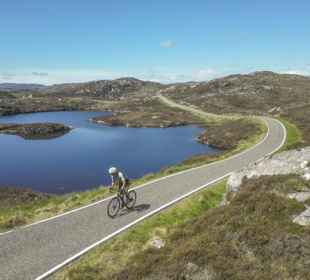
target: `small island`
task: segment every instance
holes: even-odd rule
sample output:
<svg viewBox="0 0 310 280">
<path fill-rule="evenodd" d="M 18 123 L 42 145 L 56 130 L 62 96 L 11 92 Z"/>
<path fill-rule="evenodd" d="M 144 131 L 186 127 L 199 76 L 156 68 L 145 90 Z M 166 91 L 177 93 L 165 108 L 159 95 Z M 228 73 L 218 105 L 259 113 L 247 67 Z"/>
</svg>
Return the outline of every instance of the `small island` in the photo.
<svg viewBox="0 0 310 280">
<path fill-rule="evenodd" d="M 32 123 L 30 124 L 0 124 L 0 134 L 6 134 L 17 135 L 25 139 L 47 139 L 59 137 L 67 133 L 71 130 L 71 128 L 62 124 L 52 123 Z"/>
</svg>

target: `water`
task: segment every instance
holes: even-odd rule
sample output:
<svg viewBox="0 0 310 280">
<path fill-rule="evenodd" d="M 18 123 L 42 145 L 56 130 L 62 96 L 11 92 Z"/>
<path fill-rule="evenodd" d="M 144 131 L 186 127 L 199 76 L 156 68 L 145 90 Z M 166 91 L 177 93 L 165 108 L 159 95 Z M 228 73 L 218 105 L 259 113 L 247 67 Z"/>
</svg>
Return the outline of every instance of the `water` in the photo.
<svg viewBox="0 0 310 280">
<path fill-rule="evenodd" d="M 156 172 L 162 168 L 179 162 L 193 155 L 205 153 L 211 154 L 217 152 L 206 145 L 199 144 L 195 140 L 201 129 L 191 126 L 164 129 L 156 128 L 137 128 L 111 127 L 95 124 L 88 121 L 91 117 L 106 114 L 101 112 L 49 112 L 45 113 L 22 114 L 13 116 L 0 117 L 0 122 L 7 123 L 53 122 L 66 124 L 75 127 L 72 131 L 62 137 L 45 140 L 25 140 L 21 137 L 9 135 L 0 135 L 0 186 L 29 187 L 37 191 L 52 193 L 65 193 L 84 190 L 101 185 L 110 185 L 110 179 L 106 170 L 111 166 L 117 166 L 130 178 L 138 178 L 149 172 Z"/>
</svg>

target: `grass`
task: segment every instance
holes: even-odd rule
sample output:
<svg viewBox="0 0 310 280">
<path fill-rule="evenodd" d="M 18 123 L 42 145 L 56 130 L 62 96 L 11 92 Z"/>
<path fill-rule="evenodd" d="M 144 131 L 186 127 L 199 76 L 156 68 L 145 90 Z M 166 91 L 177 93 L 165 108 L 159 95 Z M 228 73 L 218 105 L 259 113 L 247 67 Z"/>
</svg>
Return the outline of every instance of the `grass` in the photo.
<svg viewBox="0 0 310 280">
<path fill-rule="evenodd" d="M 101 199 L 110 195 L 105 187 L 99 187 L 85 192 L 75 193 L 64 195 L 44 198 L 26 202 L 13 206 L 0 206 L 0 232 L 6 231 L 15 227 L 27 224 L 57 215 Z M 233 131 L 230 134 L 234 133 L 239 135 L 234 135 L 226 136 L 230 139 L 234 139 L 234 145 L 229 146 L 227 150 L 218 154 L 212 156 L 204 155 L 195 156 L 175 165 L 164 168 L 158 172 L 147 174 L 141 178 L 132 181 L 134 187 L 155 179 L 195 167 L 221 160 L 238 153 L 252 146 L 262 139 L 266 132 L 266 126 L 260 120 L 253 118 L 243 118 L 238 126 L 235 123 Z M 215 138 L 225 135 L 221 131 L 226 129 L 221 127 L 226 125 L 230 122 L 237 122 L 229 117 L 223 122 L 221 117 L 217 124 L 218 134 L 213 127 L 213 133 L 217 134 Z M 200 115 L 204 112 L 192 112 L 190 113 L 198 115 L 202 122 L 210 126 L 206 115 Z M 243 127 L 246 127 L 246 133 L 243 133 Z M 181 109 L 186 111 L 186 108 Z"/>
<path fill-rule="evenodd" d="M 123 267 L 107 278 L 100 274 L 101 270 L 97 265 L 98 273 L 87 279 L 113 279 L 117 280 L 124 279 L 130 280 L 141 279 L 210 279 L 205 275 L 212 275 L 212 280 L 231 279 L 235 280 L 260 279 L 310 279 L 309 261 L 310 249 L 308 245 L 310 241 L 310 228 L 301 226 L 292 222 L 292 218 L 304 210 L 305 206 L 295 200 L 285 197 L 285 193 L 293 187 L 296 182 L 300 185 L 308 184 L 295 175 L 287 175 L 283 176 L 266 176 L 244 181 L 240 190 L 227 205 L 203 212 L 198 216 L 180 225 L 165 238 L 166 246 L 160 249 L 146 248 L 130 256 Z M 83 279 L 83 271 L 79 270 L 81 278 L 74 274 L 77 278 L 66 278 L 69 279 Z M 195 271 L 188 271 L 189 264 L 196 267 Z"/>
<path fill-rule="evenodd" d="M 283 118 L 279 118 L 279 119 L 283 124 L 285 127 L 287 132 L 287 136 L 286 141 L 284 145 L 280 150 L 280 151 L 284 151 L 292 149 L 297 148 L 303 143 L 303 135 L 300 129 L 294 124 Z"/>
<path fill-rule="evenodd" d="M 199 192 L 162 212 L 159 214 L 148 219 L 129 230 L 119 235 L 108 242 L 98 247 L 83 257 L 77 262 L 72 264 L 61 271 L 54 276 L 55 279 L 114 279 L 110 276 L 115 273 L 127 265 L 130 266 L 129 259 L 142 250 L 147 250 L 150 246 L 150 241 L 155 238 L 159 238 L 168 243 L 168 237 L 178 229 L 192 220 L 197 218 L 206 211 L 219 205 L 224 194 L 226 181 L 222 181 L 209 188 Z"/>
<path fill-rule="evenodd" d="M 310 105 L 308 104 L 303 104 L 303 106 L 299 106 L 298 108 L 292 108 L 290 109 L 284 114 L 281 116 L 283 117 L 291 123 L 295 124 L 300 132 L 301 133 L 299 133 L 302 139 L 298 142 L 297 148 L 301 148 L 310 145 L 310 125 L 309 121 L 310 117 Z"/>
<path fill-rule="evenodd" d="M 4 205 L 0 206 L 0 231 L 6 231 L 11 229 L 15 227 L 31 223 L 40 220 L 51 217 L 58 214 L 71 210 L 80 206 L 88 204 L 92 202 L 97 201 L 109 195 L 108 188 L 100 187 L 88 191 L 76 193 L 71 193 L 66 195 L 46 197 L 32 201 L 22 202 L 16 205 Z"/>
<path fill-rule="evenodd" d="M 0 206 L 0 232 L 4 232 L 13 228 L 51 217 L 99 200 L 109 196 L 106 187 L 101 186 L 84 192 L 71 193 L 66 195 L 55 196 L 31 201 L 17 205 Z M 147 174 L 141 178 L 132 181 L 132 185 L 135 186 L 143 184 L 155 179 L 182 171 L 191 168 L 196 167 L 224 159 L 250 147 L 262 139 L 266 132 L 266 128 L 263 123 L 256 121 L 256 133 L 244 139 L 240 140 L 236 148 L 212 156 L 204 155 L 195 156 L 184 161 L 179 164 L 164 168 L 158 172 Z M 252 122 L 254 120 L 250 119 L 248 120 Z"/>
</svg>

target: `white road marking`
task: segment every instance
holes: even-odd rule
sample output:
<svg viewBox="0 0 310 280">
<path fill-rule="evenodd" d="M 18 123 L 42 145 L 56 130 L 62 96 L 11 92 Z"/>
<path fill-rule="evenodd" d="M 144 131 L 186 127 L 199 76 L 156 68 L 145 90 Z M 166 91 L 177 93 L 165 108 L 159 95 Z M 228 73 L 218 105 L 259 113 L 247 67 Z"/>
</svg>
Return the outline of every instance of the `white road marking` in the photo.
<svg viewBox="0 0 310 280">
<path fill-rule="evenodd" d="M 109 235 L 98 241 L 69 258 L 63 262 L 52 268 L 45 273 L 37 277 L 35 280 L 39 280 L 43 279 L 52 274 L 64 266 L 86 253 L 90 250 L 115 236 L 131 227 L 136 224 L 168 207 L 198 191 L 202 190 L 202 189 L 219 181 L 230 175 L 233 172 L 230 172 L 212 181 L 189 192 L 165 204 L 143 216 L 125 226 L 121 228 Z M 276 120 L 281 126 L 283 130 L 284 136 L 280 145 L 273 151 L 267 154 L 263 157 L 256 161 L 257 162 L 263 160 L 267 156 L 272 154 L 278 151 L 283 146 L 285 142 L 287 137 L 287 133 L 285 128 L 283 124 L 278 120 Z M 209 164 L 210 165 L 225 161 L 229 159 L 234 158 L 251 150 L 265 141 L 269 135 L 269 126 L 267 125 L 268 129 L 267 133 L 263 140 L 261 141 L 253 147 L 237 155 L 231 157 L 227 159 L 217 162 Z M 188 170 L 177 173 L 161 178 L 162 179 L 178 175 L 176 174 L 180 174 L 190 171 Z M 150 183 L 150 182 L 143 185 L 137 187 L 134 189 L 140 188 Z M 193 170 L 207 166 L 205 165 L 200 167 L 189 169 Z M 151 182 L 159 181 L 161 179 L 158 179 Z M 98 202 L 94 204 L 101 203 Z"/>
<path fill-rule="evenodd" d="M 224 162 L 232 159 L 249 152 L 250 151 L 254 149 L 258 146 L 265 142 L 269 135 L 269 127 L 267 121 L 263 118 L 261 118 L 265 123 L 267 127 L 267 132 L 265 136 L 260 142 L 248 149 L 238 154 L 232 156 L 226 159 L 221 160 L 188 169 L 159 178 L 132 188 L 132 189 L 136 190 L 145 187 L 149 185 L 165 179 L 196 170 Z M 21 227 L 19 228 L 26 228 L 40 224 L 63 216 L 68 215 L 87 208 L 91 207 L 109 200 L 115 196 L 116 195 L 114 195 L 103 199 L 75 209 L 66 212 L 61 214 L 56 215 L 52 217 L 41 220 Z M 3 235 L 6 234 L 10 233 L 15 230 L 10 231 L 2 233 Z M 275 121 L 277 121 L 281 124 L 284 129 L 284 131 L 286 131 L 282 123 L 277 120 Z"/>
<path fill-rule="evenodd" d="M 54 267 L 45 273 L 36 278 L 35 280 L 41 280 L 55 272 L 62 267 L 66 265 L 74 260 L 78 258 L 90 250 L 111 238 L 126 230 L 136 224 L 149 217 L 174 204 L 179 201 L 204 188 L 219 181 L 224 178 L 230 175 L 232 173 L 229 173 L 212 181 L 207 184 L 195 189 L 190 192 L 183 195 L 173 200 L 166 204 L 165 204 L 143 216 L 132 222 L 121 228 L 93 244 L 76 254 L 66 260 L 58 265 Z"/>
</svg>

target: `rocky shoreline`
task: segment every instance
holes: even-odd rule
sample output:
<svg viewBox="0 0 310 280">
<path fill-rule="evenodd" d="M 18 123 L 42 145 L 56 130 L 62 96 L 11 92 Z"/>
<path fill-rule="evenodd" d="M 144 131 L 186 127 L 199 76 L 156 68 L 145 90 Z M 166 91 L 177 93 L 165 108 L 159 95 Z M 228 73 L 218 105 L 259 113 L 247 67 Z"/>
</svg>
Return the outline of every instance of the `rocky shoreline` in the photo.
<svg viewBox="0 0 310 280">
<path fill-rule="evenodd" d="M 59 137 L 67 133 L 71 130 L 71 128 L 62 124 L 50 123 L 34 123 L 30 124 L 0 124 L 0 134 L 5 134 L 16 135 L 21 137 L 25 139 L 47 139 Z"/>
</svg>

